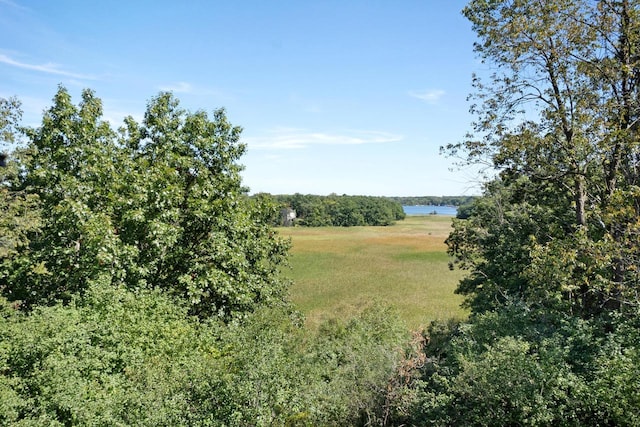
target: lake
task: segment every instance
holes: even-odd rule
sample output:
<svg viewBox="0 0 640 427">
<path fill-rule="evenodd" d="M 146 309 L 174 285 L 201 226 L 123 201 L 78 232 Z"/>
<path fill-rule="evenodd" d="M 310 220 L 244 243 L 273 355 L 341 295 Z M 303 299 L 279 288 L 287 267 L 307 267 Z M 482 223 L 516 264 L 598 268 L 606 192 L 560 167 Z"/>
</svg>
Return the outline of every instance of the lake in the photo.
<svg viewBox="0 0 640 427">
<path fill-rule="evenodd" d="M 457 207 L 453 206 L 422 205 L 415 206 L 403 206 L 403 209 L 406 215 L 410 216 L 427 215 L 433 214 L 455 216 L 457 213 Z"/>
</svg>

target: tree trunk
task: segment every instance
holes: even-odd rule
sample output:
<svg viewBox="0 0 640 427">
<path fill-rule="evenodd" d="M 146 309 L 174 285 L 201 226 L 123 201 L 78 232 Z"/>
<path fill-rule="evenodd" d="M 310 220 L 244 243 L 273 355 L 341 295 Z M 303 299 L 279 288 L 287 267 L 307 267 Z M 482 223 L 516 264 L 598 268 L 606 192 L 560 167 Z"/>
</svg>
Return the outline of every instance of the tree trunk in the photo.
<svg viewBox="0 0 640 427">
<path fill-rule="evenodd" d="M 580 175 L 576 175 L 575 190 L 575 204 L 576 224 L 579 226 L 586 226 L 585 209 L 586 200 L 585 181 L 584 176 Z"/>
</svg>

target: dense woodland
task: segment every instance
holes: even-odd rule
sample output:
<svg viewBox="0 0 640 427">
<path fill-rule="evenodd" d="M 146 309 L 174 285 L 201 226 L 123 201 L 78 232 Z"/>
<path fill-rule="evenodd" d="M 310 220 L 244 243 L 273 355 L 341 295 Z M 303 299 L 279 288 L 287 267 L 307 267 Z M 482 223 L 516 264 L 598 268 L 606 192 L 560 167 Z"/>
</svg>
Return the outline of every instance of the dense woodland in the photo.
<svg viewBox="0 0 640 427">
<path fill-rule="evenodd" d="M 0 127 L 3 142 L 12 144 L 0 186 L 0 425 L 25 425 L 630 425 L 640 425 L 640 101 L 640 2 L 632 0 L 472 0 L 463 12 L 478 35 L 477 54 L 492 74 L 475 77 L 472 111 L 477 119 L 468 138 L 443 149 L 465 163 L 489 165 L 495 173 L 464 218 L 456 218 L 447 242 L 453 265 L 469 272 L 456 291 L 465 296 L 471 316 L 462 322 L 435 322 L 426 331 L 407 332 L 391 308 L 373 304 L 351 319 L 335 319 L 309 331 L 287 297 L 288 284 L 280 275 L 287 261 L 287 245 L 269 224 L 281 206 L 266 197 L 248 198 L 240 181 L 241 129 L 230 124 L 223 110 L 208 113 L 184 111 L 172 94 L 162 93 L 151 100 L 141 124 L 130 117 L 116 130 L 102 118 L 101 101 L 88 89 L 76 106 L 61 86 L 37 128 L 21 128 L 19 100 L 0 100 Z"/>
<path fill-rule="evenodd" d="M 398 220 L 406 218 L 401 204 L 382 197 L 337 195 L 333 194 L 328 196 L 293 194 L 295 195 L 276 195 L 271 197 L 278 205 L 285 209 L 292 209 L 296 215 L 293 225 L 314 227 L 327 226 L 385 226 L 394 224 Z M 275 225 L 281 225 L 280 216 L 275 221 Z"/>
</svg>

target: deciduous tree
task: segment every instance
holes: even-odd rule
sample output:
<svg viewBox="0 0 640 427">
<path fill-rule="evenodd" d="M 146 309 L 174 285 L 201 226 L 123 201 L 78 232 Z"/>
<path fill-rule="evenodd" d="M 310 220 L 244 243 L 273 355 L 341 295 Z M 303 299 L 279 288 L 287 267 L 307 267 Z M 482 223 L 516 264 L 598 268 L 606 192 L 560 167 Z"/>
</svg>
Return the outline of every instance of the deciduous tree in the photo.
<svg viewBox="0 0 640 427">
<path fill-rule="evenodd" d="M 473 286 L 463 285 L 459 290 L 472 298 L 493 300 L 493 293 L 516 297 L 549 299 L 554 293 L 570 303 L 572 309 L 587 316 L 640 303 L 637 293 L 640 255 L 636 243 L 639 229 L 640 201 L 638 160 L 640 156 L 638 125 L 640 118 L 640 19 L 638 2 L 632 0 L 610 1 L 539 0 L 473 0 L 464 10 L 479 38 L 475 51 L 493 73 L 487 78 L 474 79 L 476 104 L 471 109 L 478 115 L 473 134 L 464 143 L 448 146 L 451 153 L 464 152 L 469 162 L 487 161 L 499 171 L 496 185 L 511 188 L 509 197 L 498 201 L 490 189 L 487 194 L 506 215 L 486 216 L 464 225 L 460 222 L 450 241 L 452 253 L 467 261 L 472 272 Z M 522 255 L 511 266 L 503 263 L 510 255 L 492 243 L 507 235 L 513 235 Z M 548 275 L 550 269 L 560 269 L 564 275 Z M 519 282 L 517 287 L 504 286 L 505 282 Z M 459 251 L 474 245 L 473 253 Z M 526 219 L 511 221 L 508 215 Z M 542 225 L 541 210 L 547 223 Z M 492 288 L 486 298 L 481 295 Z M 497 249 L 504 256 L 491 252 Z M 541 293 L 535 287 L 547 289 Z"/>
<path fill-rule="evenodd" d="M 102 117 L 102 103 L 90 90 L 83 91 L 80 105 L 74 106 L 66 89 L 60 88 L 54 98 L 52 107 L 45 112 L 41 127 L 28 130 L 21 177 L 7 188 L 11 195 L 24 194 L 38 198 L 42 214 L 40 231 L 28 233 L 28 242 L 7 260 L 0 285 L 3 294 L 26 305 L 68 300 L 94 282 L 124 283 L 130 288 L 160 288 L 189 302 L 192 314 L 231 320 L 259 306 L 283 303 L 287 284 L 280 278 L 279 269 L 285 260 L 288 244 L 271 230 L 268 219 L 275 207 L 263 200 L 249 200 L 241 183 L 239 159 L 246 149 L 240 141 L 241 129 L 230 124 L 223 110 L 216 110 L 211 117 L 203 111 L 193 113 L 180 109 L 178 100 L 169 93 L 162 93 L 150 101 L 142 124 L 129 117 L 117 133 Z"/>
</svg>

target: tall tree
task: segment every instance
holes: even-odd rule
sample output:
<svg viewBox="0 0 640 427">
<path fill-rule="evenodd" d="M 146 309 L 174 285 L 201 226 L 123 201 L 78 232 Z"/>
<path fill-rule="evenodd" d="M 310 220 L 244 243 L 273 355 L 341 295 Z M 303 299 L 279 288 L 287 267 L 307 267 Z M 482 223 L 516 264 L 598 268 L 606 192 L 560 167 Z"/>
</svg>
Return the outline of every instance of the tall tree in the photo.
<svg viewBox="0 0 640 427">
<path fill-rule="evenodd" d="M 118 133 L 102 118 L 102 104 L 92 91 L 85 90 L 77 108 L 65 88 L 59 88 L 53 106 L 45 112 L 41 126 L 27 131 L 28 144 L 20 178 L 9 187 L 10 194 L 25 193 L 38 198 L 42 224 L 40 231 L 28 234 L 28 243 L 7 260 L 0 281 L 0 290 L 11 300 L 18 300 L 27 306 L 69 299 L 73 294 L 82 293 L 93 283 L 124 284 L 131 288 L 160 288 L 187 301 L 193 314 L 231 320 L 262 305 L 283 303 L 287 284 L 280 278 L 279 271 L 289 246 L 270 229 L 268 220 L 274 207 L 265 202 L 249 200 L 241 183 L 239 159 L 246 149 L 239 140 L 241 129 L 229 123 L 223 110 L 216 110 L 211 118 L 204 112 L 190 113 L 180 108 L 177 100 L 168 92 L 151 99 L 141 125 L 129 116 Z"/>
<path fill-rule="evenodd" d="M 473 134 L 466 141 L 447 147 L 453 153 L 464 151 L 469 162 L 488 161 L 500 172 L 497 179 L 504 186 L 520 189 L 501 200 L 502 208 L 512 212 L 529 210 L 536 227 L 487 216 L 467 224 L 459 223 L 450 241 L 450 251 L 466 261 L 473 274 L 459 289 L 472 298 L 499 301 L 514 297 L 545 301 L 558 295 L 574 309 L 586 316 L 640 302 L 636 292 L 640 283 L 637 273 L 640 260 L 637 243 L 640 210 L 638 122 L 640 118 L 640 34 L 639 3 L 634 0 L 474 0 L 463 10 L 480 39 L 474 49 L 493 72 L 488 79 L 474 78 L 476 104 L 471 109 L 478 117 Z M 516 235 L 521 246 L 516 264 L 508 266 L 492 250 L 506 256 L 496 243 L 505 228 Z M 542 209 L 550 223 L 541 227 L 538 216 Z M 501 298 L 487 297 L 485 289 L 493 289 Z M 501 286 L 506 280 L 519 282 L 517 287 Z M 499 202 L 488 190 L 494 204 Z"/>
</svg>

